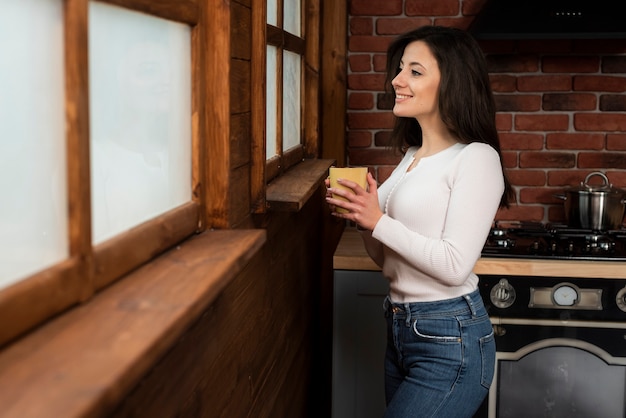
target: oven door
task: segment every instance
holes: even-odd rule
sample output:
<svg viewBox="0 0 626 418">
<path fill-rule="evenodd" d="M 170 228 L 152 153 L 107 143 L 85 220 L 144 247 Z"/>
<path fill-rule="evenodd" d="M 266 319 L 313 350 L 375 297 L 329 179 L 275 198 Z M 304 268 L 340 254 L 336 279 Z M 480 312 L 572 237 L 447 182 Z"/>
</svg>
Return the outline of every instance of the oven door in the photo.
<svg viewBox="0 0 626 418">
<path fill-rule="evenodd" d="M 536 417 L 569 418 L 583 417 L 626 418 L 626 324 L 602 322 L 492 318 L 496 335 L 496 371 L 488 399 L 488 418 L 521 418 Z"/>
</svg>

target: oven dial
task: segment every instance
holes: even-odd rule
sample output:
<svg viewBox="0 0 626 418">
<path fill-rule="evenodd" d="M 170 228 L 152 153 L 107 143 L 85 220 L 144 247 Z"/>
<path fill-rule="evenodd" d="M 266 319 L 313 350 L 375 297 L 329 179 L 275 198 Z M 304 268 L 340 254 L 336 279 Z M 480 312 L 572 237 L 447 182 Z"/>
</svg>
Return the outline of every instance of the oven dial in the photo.
<svg viewBox="0 0 626 418">
<path fill-rule="evenodd" d="M 616 298 L 616 303 L 619 309 L 622 311 L 626 312 L 626 287 L 624 287 L 617 293 Z"/>
<path fill-rule="evenodd" d="M 509 284 L 508 280 L 502 278 L 491 290 L 490 295 L 491 302 L 498 308 L 502 308 L 502 309 L 510 307 L 514 302 L 516 298 L 516 293 L 514 288 Z"/>
<path fill-rule="evenodd" d="M 561 284 L 554 288 L 552 296 L 555 304 L 559 306 L 572 306 L 576 304 L 579 298 L 579 293 L 575 286 L 570 284 Z"/>
</svg>

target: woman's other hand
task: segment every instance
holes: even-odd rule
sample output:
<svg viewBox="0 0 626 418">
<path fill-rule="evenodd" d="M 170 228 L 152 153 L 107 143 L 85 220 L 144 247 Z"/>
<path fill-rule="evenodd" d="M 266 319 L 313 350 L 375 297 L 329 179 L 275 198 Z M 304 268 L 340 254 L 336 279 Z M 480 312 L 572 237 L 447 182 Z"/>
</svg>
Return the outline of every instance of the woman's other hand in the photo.
<svg viewBox="0 0 626 418">
<path fill-rule="evenodd" d="M 378 221 L 383 216 L 379 206 L 376 182 L 371 173 L 367 173 L 367 190 L 363 189 L 360 185 L 352 181 L 343 179 L 338 180 L 339 184 L 346 187 L 348 189 L 330 188 L 329 178 L 325 182 L 327 189 L 326 200 L 331 206 L 333 216 L 338 217 L 352 221 L 362 228 L 369 230 L 373 230 Z M 337 212 L 335 208 L 342 208 L 349 212 L 345 213 Z M 344 200 L 333 197 L 334 195 L 344 198 Z"/>
</svg>

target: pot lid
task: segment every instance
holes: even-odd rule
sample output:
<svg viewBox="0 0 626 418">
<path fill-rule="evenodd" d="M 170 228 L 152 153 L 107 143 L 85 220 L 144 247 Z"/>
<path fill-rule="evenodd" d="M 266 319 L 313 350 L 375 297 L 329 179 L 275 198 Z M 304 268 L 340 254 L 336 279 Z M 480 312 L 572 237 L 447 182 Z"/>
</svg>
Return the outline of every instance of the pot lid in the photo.
<svg viewBox="0 0 626 418">
<path fill-rule="evenodd" d="M 571 191 L 586 192 L 595 193 L 593 192 L 606 193 L 611 193 L 622 194 L 626 193 L 624 190 L 614 187 L 610 183 L 608 177 L 604 173 L 600 172 L 593 172 L 588 174 L 585 178 L 585 180 L 580 183 L 580 186 L 570 188 Z M 590 180 L 594 177 L 600 177 L 602 180 L 602 184 L 590 184 Z"/>
</svg>

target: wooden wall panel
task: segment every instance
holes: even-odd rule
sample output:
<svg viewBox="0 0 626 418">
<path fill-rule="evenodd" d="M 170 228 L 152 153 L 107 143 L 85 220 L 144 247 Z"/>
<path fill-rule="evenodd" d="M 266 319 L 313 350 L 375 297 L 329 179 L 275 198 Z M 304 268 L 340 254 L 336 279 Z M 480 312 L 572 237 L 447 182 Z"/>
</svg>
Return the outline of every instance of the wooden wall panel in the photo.
<svg viewBox="0 0 626 418">
<path fill-rule="evenodd" d="M 113 417 L 157 416 L 162 417 L 250 417 L 261 418 L 296 417 L 300 418 L 326 416 L 318 411 L 320 397 L 315 395 L 317 370 L 314 362 L 319 311 L 318 307 L 320 266 L 324 225 L 328 220 L 320 189 L 299 214 L 280 214 L 267 225 L 268 240 L 262 251 L 224 291 L 212 305 L 143 380 L 118 408 Z"/>
<path fill-rule="evenodd" d="M 229 215 L 232 224 L 235 226 L 240 224 L 250 217 L 250 165 L 244 165 L 232 170 L 230 175 L 231 181 L 231 187 L 229 191 L 230 195 L 231 209 Z"/>
<path fill-rule="evenodd" d="M 250 60 L 251 56 L 252 28 L 251 27 L 251 11 L 249 5 L 247 7 L 236 2 L 232 2 L 231 24 L 232 36 L 232 57 L 241 59 Z"/>
<path fill-rule="evenodd" d="M 322 78 L 321 84 L 322 98 L 322 158 L 336 159 L 338 166 L 344 166 L 346 162 L 346 152 L 345 148 L 346 140 L 346 111 L 347 65 L 346 61 L 347 51 L 346 39 L 347 33 L 347 2 L 343 0 L 326 0 L 324 4 L 322 24 L 322 48 L 321 52 Z"/>
<path fill-rule="evenodd" d="M 231 12 L 229 3 L 221 0 L 208 0 L 201 3 L 201 19 L 205 24 L 201 33 L 202 43 L 206 46 L 203 56 L 206 80 L 211 80 L 206 85 L 206 105 L 204 109 L 206 115 L 203 146 L 207 157 L 208 170 L 202 177 L 202 194 L 207 196 L 207 202 L 206 214 L 208 228 L 226 228 L 230 226 L 228 216 L 230 202 L 228 202 L 230 179 L 223 174 L 230 172 L 230 98 L 231 44 Z"/>
<path fill-rule="evenodd" d="M 250 88 L 251 78 L 250 74 L 251 68 L 251 64 L 249 60 L 231 59 L 231 66 L 230 94 L 232 98 L 230 106 L 230 110 L 232 114 L 250 112 L 251 106 L 251 99 Z"/>
<path fill-rule="evenodd" d="M 237 168 L 241 166 L 250 164 L 251 156 L 251 146 L 250 142 L 251 130 L 251 117 L 250 113 L 243 113 L 241 114 L 232 115 L 230 124 L 231 134 L 231 162 L 233 169 Z"/>
</svg>

